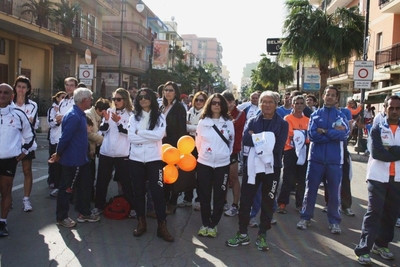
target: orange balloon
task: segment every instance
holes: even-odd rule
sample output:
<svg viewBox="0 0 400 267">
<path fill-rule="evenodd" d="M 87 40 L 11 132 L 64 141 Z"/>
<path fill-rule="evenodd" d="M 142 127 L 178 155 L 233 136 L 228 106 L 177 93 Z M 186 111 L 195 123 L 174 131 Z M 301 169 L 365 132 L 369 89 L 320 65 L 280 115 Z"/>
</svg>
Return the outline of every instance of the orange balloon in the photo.
<svg viewBox="0 0 400 267">
<path fill-rule="evenodd" d="M 168 164 L 174 165 L 178 163 L 180 159 L 180 153 L 178 149 L 174 147 L 168 147 L 164 152 L 162 156 L 162 160 Z"/>
<path fill-rule="evenodd" d="M 183 170 L 188 172 L 194 170 L 195 166 L 196 168 L 197 161 L 195 157 L 191 154 L 185 154 L 181 156 L 180 160 L 177 165 L 179 166 L 179 168 Z"/>
<path fill-rule="evenodd" d="M 167 184 L 171 184 L 175 182 L 177 182 L 176 181 L 178 177 L 178 169 L 173 165 L 169 165 L 171 164 L 167 165 L 163 168 L 163 178 L 165 183 Z"/>
<path fill-rule="evenodd" d="M 162 150 L 162 155 L 166 149 L 173 146 L 170 146 L 172 145 L 165 143 L 167 144 L 162 144 L 162 148 L 161 146 Z"/>
<path fill-rule="evenodd" d="M 192 137 L 188 135 L 184 135 L 179 139 L 177 143 L 177 147 L 181 154 L 190 154 L 193 150 L 195 146 L 195 142 L 193 138 Z"/>
</svg>

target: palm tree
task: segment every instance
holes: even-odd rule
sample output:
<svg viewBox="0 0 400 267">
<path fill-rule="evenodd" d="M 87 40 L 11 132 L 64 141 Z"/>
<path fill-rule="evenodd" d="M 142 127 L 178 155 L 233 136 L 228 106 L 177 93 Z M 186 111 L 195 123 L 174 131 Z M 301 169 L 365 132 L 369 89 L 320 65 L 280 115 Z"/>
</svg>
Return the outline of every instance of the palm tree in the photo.
<svg viewBox="0 0 400 267">
<path fill-rule="evenodd" d="M 269 90 L 278 91 L 278 87 L 280 83 L 284 85 L 288 85 L 292 83 L 294 79 L 294 69 L 290 66 L 283 66 L 285 67 L 280 66 L 278 61 L 270 61 L 272 60 L 265 55 L 267 54 L 261 54 L 262 58 L 258 64 L 257 69 L 252 70 L 251 76 L 252 84 L 252 88 L 251 86 L 252 91 L 262 91 L 266 89 Z"/>
<path fill-rule="evenodd" d="M 61 0 L 61 2 L 59 3 L 54 3 L 54 4 L 57 8 L 54 12 L 54 16 L 57 23 L 61 25 L 63 30 L 63 34 L 69 37 L 71 36 L 71 32 L 79 21 L 78 22 L 79 16 L 78 18 L 79 13 L 81 10 L 81 4 L 79 3 L 73 3 L 70 7 L 69 1 L 67 0 Z"/>
<path fill-rule="evenodd" d="M 54 4 L 54 3 L 49 0 L 28 0 L 27 2 L 22 5 L 23 10 L 20 14 L 24 14 L 28 13 L 32 15 L 32 18 L 35 18 L 35 22 L 38 26 L 46 28 L 48 28 L 48 24 L 49 18 L 51 21 L 52 8 Z"/>
<path fill-rule="evenodd" d="M 329 67 L 332 61 L 337 65 L 353 56 L 360 57 L 363 51 L 364 28 L 365 26 L 364 17 L 360 14 L 357 6 L 346 8 L 337 8 L 334 13 L 330 14 L 309 4 L 308 0 L 287 0 L 285 4 L 288 9 L 288 13 L 284 22 L 283 33 L 285 39 L 281 51 L 284 57 L 286 52 L 291 54 L 295 63 L 306 58 L 315 61 L 319 68 L 321 77 L 320 100 L 327 83 Z"/>
</svg>

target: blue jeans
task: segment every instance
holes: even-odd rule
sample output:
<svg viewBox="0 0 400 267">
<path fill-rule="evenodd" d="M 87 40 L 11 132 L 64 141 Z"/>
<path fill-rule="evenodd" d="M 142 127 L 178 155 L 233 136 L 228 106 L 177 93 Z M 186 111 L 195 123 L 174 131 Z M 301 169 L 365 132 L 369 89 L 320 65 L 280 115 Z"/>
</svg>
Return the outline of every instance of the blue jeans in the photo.
<svg viewBox="0 0 400 267">
<path fill-rule="evenodd" d="M 388 183 L 384 183 L 370 180 L 368 182 L 368 207 L 363 219 L 362 230 L 359 243 L 354 250 L 356 255 L 360 256 L 369 253 L 374 243 L 380 247 L 388 247 L 388 243 L 392 241 L 394 236 L 394 228 L 400 208 L 400 182 L 395 182 L 392 175 Z"/>
<path fill-rule="evenodd" d="M 79 167 L 62 166 L 62 172 L 57 199 L 56 214 L 56 220 L 61 221 L 68 218 L 69 202 L 71 197 L 71 193 L 67 192 L 67 188 L 72 188 L 76 195 L 76 208 L 82 215 L 87 216 L 91 214 L 91 209 L 90 202 L 93 186 L 92 177 L 90 173 L 90 167 L 89 162 Z"/>
</svg>

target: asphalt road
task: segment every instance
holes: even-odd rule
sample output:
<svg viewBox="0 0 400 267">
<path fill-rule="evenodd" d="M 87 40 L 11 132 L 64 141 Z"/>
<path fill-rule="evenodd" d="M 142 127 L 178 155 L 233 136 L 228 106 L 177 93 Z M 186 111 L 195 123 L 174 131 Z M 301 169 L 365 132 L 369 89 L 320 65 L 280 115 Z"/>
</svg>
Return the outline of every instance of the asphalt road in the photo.
<svg viewBox="0 0 400 267">
<path fill-rule="evenodd" d="M 98 223 L 83 223 L 72 229 L 60 228 L 55 224 L 55 209 L 56 199 L 49 196 L 50 190 L 46 184 L 48 148 L 46 134 L 39 134 L 37 157 L 34 161 L 34 184 L 31 199 L 34 211 L 29 213 L 22 212 L 23 178 L 20 165 L 14 181 L 13 194 L 13 208 L 8 217 L 10 236 L 0 239 L 0 267 L 39 266 L 246 266 L 359 266 L 352 250 L 358 241 L 362 219 L 367 203 L 367 193 L 365 180 L 366 162 L 353 162 L 354 177 L 352 182 L 353 200 L 352 210 L 356 213 L 355 217 L 344 217 L 341 224 L 342 235 L 334 235 L 329 232 L 326 214 L 321 211 L 324 205 L 322 189 L 320 190 L 311 227 L 304 231 L 296 229 L 296 224 L 299 220 L 299 215 L 295 210 L 293 198 L 287 209 L 287 214 L 275 214 L 278 223 L 267 233 L 267 240 L 271 249 L 267 252 L 259 252 L 254 244 L 258 229 L 249 228 L 251 243 L 247 246 L 232 248 L 226 246 L 225 241 L 234 236 L 238 228 L 237 217 L 223 217 L 218 227 L 219 233 L 216 238 L 197 237 L 197 232 L 201 225 L 200 213 L 188 208 L 179 208 L 175 214 L 168 216 L 168 228 L 175 239 L 175 243 L 167 243 L 156 236 L 157 221 L 149 218 L 147 233 L 138 238 L 131 235 L 138 220 L 130 219 L 118 221 L 102 218 Z M 384 260 L 374 254 L 372 257 L 375 266 L 393 266 L 400 265 L 400 229 L 396 229 L 395 240 L 389 247 L 397 258 L 393 261 Z M 111 182 L 109 196 L 117 195 L 117 188 L 115 182 Z M 71 206 L 70 216 L 74 219 L 78 216 Z"/>
</svg>

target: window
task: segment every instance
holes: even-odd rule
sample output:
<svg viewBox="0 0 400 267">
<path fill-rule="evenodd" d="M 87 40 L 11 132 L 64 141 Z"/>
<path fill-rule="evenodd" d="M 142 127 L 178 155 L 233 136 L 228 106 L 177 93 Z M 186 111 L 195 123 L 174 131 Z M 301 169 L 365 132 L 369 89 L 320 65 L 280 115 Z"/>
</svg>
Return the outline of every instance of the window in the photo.
<svg viewBox="0 0 400 267">
<path fill-rule="evenodd" d="M 0 39 L 0 53 L 1 55 L 5 55 L 5 39 L 1 38 Z"/>
<path fill-rule="evenodd" d="M 377 41 L 376 48 L 377 46 L 377 51 L 380 51 L 383 47 L 383 36 L 382 32 L 381 32 L 377 34 Z"/>
</svg>

